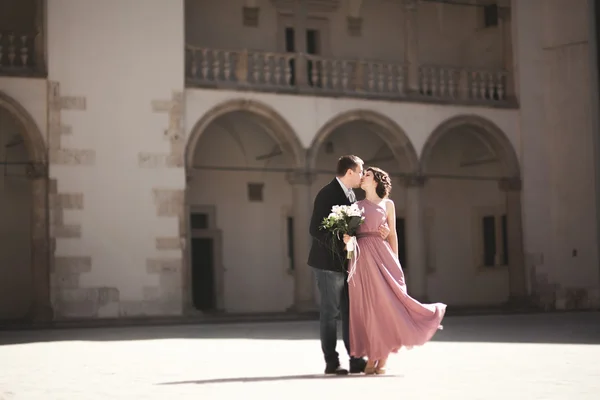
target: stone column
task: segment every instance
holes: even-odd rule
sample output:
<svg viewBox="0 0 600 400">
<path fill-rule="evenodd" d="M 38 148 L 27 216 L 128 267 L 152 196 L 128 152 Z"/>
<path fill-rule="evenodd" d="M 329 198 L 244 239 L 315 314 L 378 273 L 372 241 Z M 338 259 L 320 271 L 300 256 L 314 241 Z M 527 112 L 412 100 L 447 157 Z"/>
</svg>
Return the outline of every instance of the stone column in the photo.
<svg viewBox="0 0 600 400">
<path fill-rule="evenodd" d="M 517 303 L 522 302 L 527 296 L 527 287 L 525 265 L 523 246 L 522 223 L 521 194 L 521 180 L 518 178 L 508 178 L 500 181 L 499 186 L 500 190 L 504 192 L 506 197 L 507 232 L 508 248 L 509 279 L 510 301 Z"/>
<path fill-rule="evenodd" d="M 293 195 L 293 224 L 294 244 L 294 276 L 295 280 L 294 293 L 294 311 L 309 311 L 315 309 L 314 296 L 314 288 L 312 272 L 307 263 L 309 250 L 311 241 L 309 232 L 312 204 L 310 192 L 311 185 L 314 180 L 314 175 L 305 171 L 296 171 L 288 173 L 287 180 L 292 185 Z"/>
<path fill-rule="evenodd" d="M 499 7 L 499 16 L 502 34 L 503 58 L 504 69 L 507 73 L 505 84 L 506 84 L 505 88 L 506 92 L 505 95 L 507 99 L 513 99 L 515 96 L 515 86 L 514 71 L 515 69 L 513 59 L 512 31 L 511 10 L 509 7 Z"/>
<path fill-rule="evenodd" d="M 32 186 L 32 198 L 33 202 L 32 207 L 32 257 L 31 261 L 33 276 L 33 282 L 34 298 L 30 314 L 31 320 L 38 322 L 51 321 L 53 317 L 50 288 L 50 261 L 53 256 L 51 247 L 49 225 L 49 195 L 48 190 L 49 188 L 48 171 L 45 165 L 39 164 L 35 164 L 29 172 Z"/>
<path fill-rule="evenodd" d="M 427 301 L 427 275 L 426 254 L 424 209 L 423 202 L 423 189 L 426 178 L 419 176 L 415 176 L 406 178 L 406 217 L 405 221 L 407 253 L 407 260 L 408 266 L 407 270 L 408 280 L 407 285 L 409 294 L 413 297 L 421 301 Z"/>
<path fill-rule="evenodd" d="M 45 74 L 47 70 L 47 58 L 46 39 L 47 35 L 46 24 L 46 1 L 42 0 L 36 0 L 35 28 L 37 32 L 34 41 L 34 54 L 30 52 L 29 56 L 34 58 L 36 72 Z"/>
<path fill-rule="evenodd" d="M 308 82 L 307 72 L 306 49 L 307 11 L 307 7 L 306 0 L 294 0 L 294 41 L 296 57 L 295 64 L 295 83 L 297 87 L 305 87 Z"/>
<path fill-rule="evenodd" d="M 407 89 L 409 93 L 414 93 L 419 91 L 419 72 L 418 47 L 417 0 L 404 0 L 405 9 L 404 14 L 404 40 L 404 56 L 407 76 L 405 78 L 407 85 Z"/>
</svg>

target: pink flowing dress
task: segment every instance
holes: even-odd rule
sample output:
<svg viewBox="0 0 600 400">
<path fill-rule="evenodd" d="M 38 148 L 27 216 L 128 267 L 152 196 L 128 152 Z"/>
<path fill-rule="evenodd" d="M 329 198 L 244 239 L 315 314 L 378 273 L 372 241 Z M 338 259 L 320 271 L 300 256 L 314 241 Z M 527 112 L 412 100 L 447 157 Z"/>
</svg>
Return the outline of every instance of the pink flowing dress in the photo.
<svg viewBox="0 0 600 400">
<path fill-rule="evenodd" d="M 357 357 L 367 357 L 371 359 L 380 359 L 403 348 L 409 348 L 422 345 L 429 341 L 440 328 L 447 307 L 444 303 L 423 304 L 408 295 L 403 271 L 399 261 L 393 252 L 388 242 L 383 240 L 378 231 L 381 225 L 385 224 L 387 219 L 385 208 L 368 200 L 358 201 L 359 208 L 364 208 L 365 222 L 358 228 L 357 237 L 359 251 L 355 253 L 355 265 L 350 267 L 349 285 L 350 315 L 350 341 L 351 355 Z"/>
</svg>

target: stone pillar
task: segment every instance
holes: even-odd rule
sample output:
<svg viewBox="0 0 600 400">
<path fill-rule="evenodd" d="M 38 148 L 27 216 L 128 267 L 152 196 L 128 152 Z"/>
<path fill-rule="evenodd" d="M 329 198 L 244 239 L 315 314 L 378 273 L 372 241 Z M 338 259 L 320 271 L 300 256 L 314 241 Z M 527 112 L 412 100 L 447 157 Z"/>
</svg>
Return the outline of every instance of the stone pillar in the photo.
<svg viewBox="0 0 600 400">
<path fill-rule="evenodd" d="M 512 29 L 511 10 L 509 7 L 499 7 L 499 13 L 502 35 L 503 57 L 503 67 L 507 73 L 505 83 L 505 88 L 506 92 L 505 95 L 507 99 L 514 99 L 515 95 L 515 84 L 514 73 L 515 69 L 513 59 Z"/>
<path fill-rule="evenodd" d="M 297 87 L 305 87 L 308 83 L 306 53 L 307 7 L 306 0 L 294 0 L 294 41 L 296 57 L 295 64 L 295 83 Z"/>
<path fill-rule="evenodd" d="M 36 0 L 35 27 L 37 31 L 34 41 L 34 53 L 29 56 L 35 58 L 35 66 L 36 72 L 45 74 L 47 70 L 46 43 L 47 32 L 46 27 L 46 1 L 42 0 Z"/>
<path fill-rule="evenodd" d="M 506 202 L 508 253 L 510 301 L 516 303 L 524 301 L 527 296 L 527 287 L 525 265 L 523 246 L 522 223 L 521 194 L 521 180 L 518 178 L 509 178 L 499 181 L 499 189 L 504 192 L 506 196 Z"/>
<path fill-rule="evenodd" d="M 407 76 L 404 78 L 407 83 L 407 89 L 409 93 L 414 93 L 419 91 L 419 72 L 418 47 L 417 0 L 404 0 L 405 9 L 404 16 L 404 25 L 405 31 L 404 56 Z"/>
<path fill-rule="evenodd" d="M 32 188 L 32 198 L 33 202 L 32 207 L 32 257 L 31 261 L 33 276 L 32 278 L 33 282 L 34 298 L 30 314 L 30 319 L 37 322 L 50 321 L 53 319 L 53 311 L 51 302 L 50 283 L 50 260 L 53 255 L 51 247 L 49 225 L 49 195 L 48 190 L 49 188 L 48 171 L 45 165 L 39 164 L 35 164 L 30 172 L 30 176 Z"/>
<path fill-rule="evenodd" d="M 408 266 L 407 271 L 408 278 L 407 286 L 409 295 L 423 302 L 427 300 L 427 279 L 425 222 L 424 217 L 423 194 L 423 189 L 425 181 L 424 177 L 418 176 L 415 176 L 406 178 L 406 216 L 405 221 L 407 253 L 407 262 Z"/>
<path fill-rule="evenodd" d="M 294 311 L 309 311 L 315 309 L 314 296 L 314 288 L 312 272 L 307 263 L 311 240 L 309 230 L 312 204 L 310 191 L 311 185 L 314 180 L 314 175 L 305 171 L 295 171 L 288 174 L 287 179 L 292 186 L 293 194 L 293 219 L 294 249 L 294 276 L 295 280 L 294 301 Z"/>
</svg>

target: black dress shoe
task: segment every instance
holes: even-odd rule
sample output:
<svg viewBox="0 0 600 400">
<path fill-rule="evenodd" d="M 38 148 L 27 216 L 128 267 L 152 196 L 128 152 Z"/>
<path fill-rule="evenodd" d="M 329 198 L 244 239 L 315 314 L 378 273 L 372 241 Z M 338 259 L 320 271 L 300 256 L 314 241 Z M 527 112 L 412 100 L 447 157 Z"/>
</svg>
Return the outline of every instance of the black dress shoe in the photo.
<svg viewBox="0 0 600 400">
<path fill-rule="evenodd" d="M 360 373 L 364 372 L 367 362 L 365 359 L 359 358 L 355 358 L 350 360 L 349 364 L 350 368 L 350 373 L 354 374 L 356 373 Z"/>
<path fill-rule="evenodd" d="M 327 364 L 325 370 L 325 374 L 334 375 L 348 375 L 348 370 L 341 368 L 339 364 Z"/>
</svg>

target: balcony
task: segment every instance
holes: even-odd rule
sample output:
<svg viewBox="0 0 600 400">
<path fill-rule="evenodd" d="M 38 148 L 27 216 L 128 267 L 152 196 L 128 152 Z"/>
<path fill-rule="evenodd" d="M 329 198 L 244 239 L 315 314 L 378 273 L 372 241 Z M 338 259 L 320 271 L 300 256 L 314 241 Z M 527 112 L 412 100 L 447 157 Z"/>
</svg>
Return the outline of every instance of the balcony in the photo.
<svg viewBox="0 0 600 400">
<path fill-rule="evenodd" d="M 17 33 L 10 31 L 0 31 L 0 76 L 39 77 L 45 76 L 42 59 L 43 55 L 41 51 L 42 47 L 39 34 L 28 32 Z"/>
<path fill-rule="evenodd" d="M 246 90 L 319 96 L 368 98 L 396 101 L 409 101 L 510 107 L 514 105 L 509 74 L 503 70 L 490 70 L 434 65 L 420 65 L 411 72 L 407 65 L 374 60 L 330 58 L 296 53 L 284 53 L 242 50 L 223 50 L 186 45 L 186 83 L 188 87 Z"/>
</svg>

